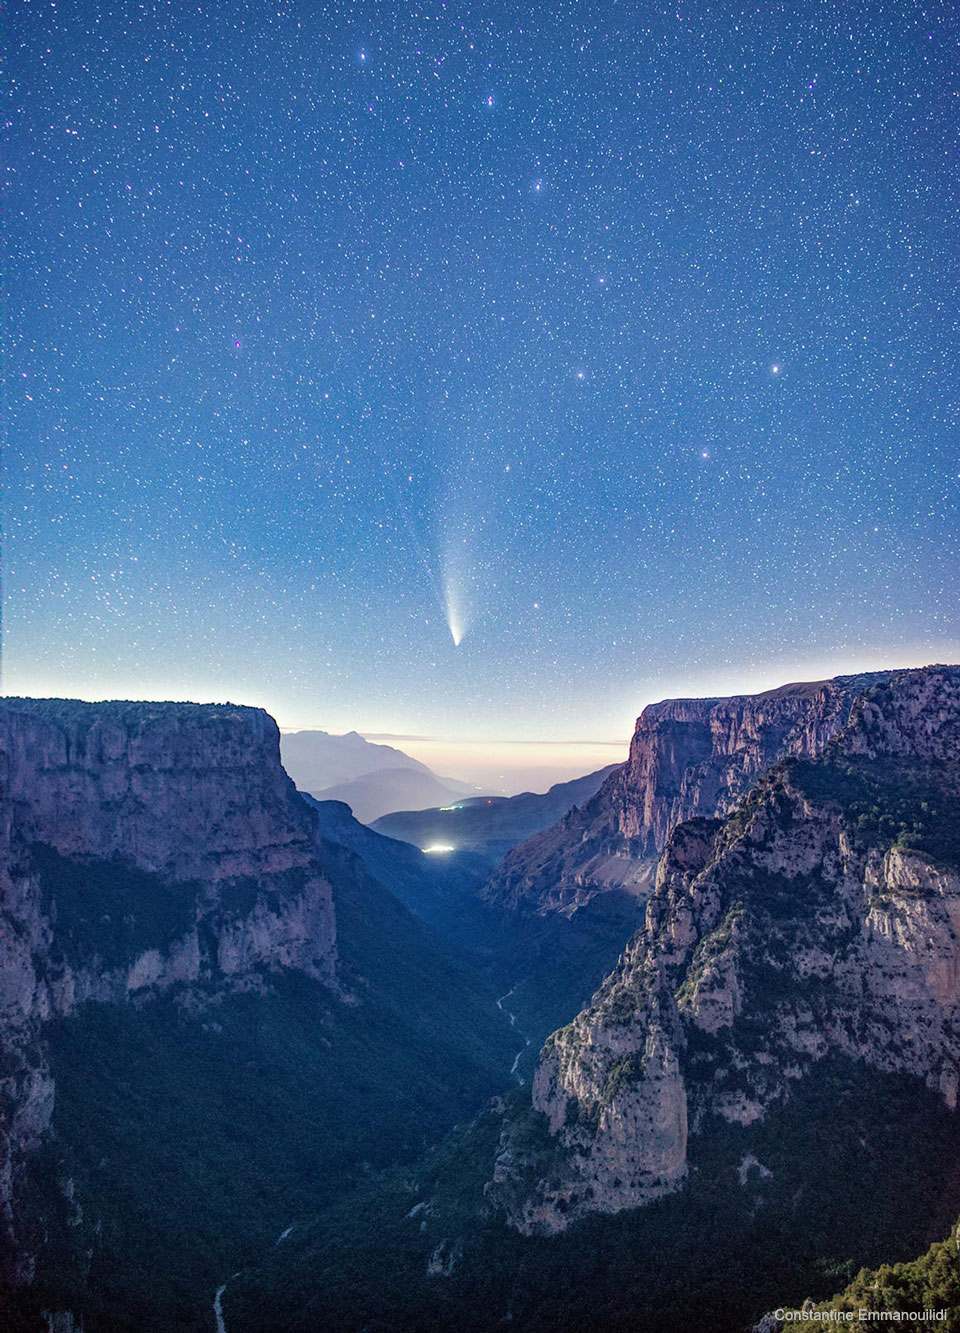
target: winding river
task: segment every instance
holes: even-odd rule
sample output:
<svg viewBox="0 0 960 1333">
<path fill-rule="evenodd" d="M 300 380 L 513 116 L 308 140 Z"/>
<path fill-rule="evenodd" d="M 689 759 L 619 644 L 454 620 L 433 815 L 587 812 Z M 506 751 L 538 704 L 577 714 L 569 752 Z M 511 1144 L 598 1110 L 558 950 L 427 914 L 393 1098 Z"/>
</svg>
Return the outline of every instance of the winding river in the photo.
<svg viewBox="0 0 960 1333">
<path fill-rule="evenodd" d="M 517 981 L 511 989 L 496 1001 L 497 1008 L 508 1017 L 510 1027 L 518 1031 L 516 1016 L 510 1009 L 506 1008 L 506 1001 L 510 999 L 522 983 Z M 526 1080 L 518 1070 L 519 1063 L 525 1052 L 532 1044 L 529 1036 L 524 1035 L 524 1044 L 517 1053 L 512 1064 L 510 1072 L 520 1086 L 524 1086 Z"/>
<path fill-rule="evenodd" d="M 219 1286 L 216 1291 L 213 1303 L 213 1308 L 216 1324 L 216 1333 L 227 1333 L 226 1326 L 222 1310 L 222 1298 L 225 1291 L 230 1282 L 240 1275 L 239 1271 L 232 1274 L 230 1278 Z M 296 1224 L 291 1224 L 276 1238 L 275 1245 L 279 1245 L 291 1234 Z"/>
</svg>

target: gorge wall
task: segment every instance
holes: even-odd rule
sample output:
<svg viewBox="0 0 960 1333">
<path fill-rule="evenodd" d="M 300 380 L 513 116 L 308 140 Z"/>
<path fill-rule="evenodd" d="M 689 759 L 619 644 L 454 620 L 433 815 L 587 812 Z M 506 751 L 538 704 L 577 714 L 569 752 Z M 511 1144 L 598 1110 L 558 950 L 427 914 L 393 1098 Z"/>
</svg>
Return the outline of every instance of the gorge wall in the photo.
<svg viewBox="0 0 960 1333">
<path fill-rule="evenodd" d="M 43 1030 L 47 1019 L 67 1016 L 86 1001 L 133 1005 L 174 987 L 185 1004 L 200 1005 L 230 989 L 257 988 L 270 970 L 293 968 L 335 985 L 335 923 L 331 887 L 316 865 L 313 818 L 281 767 L 277 726 L 262 710 L 230 706 L 5 699 L 0 708 L 0 1035 L 4 1051 L 0 1085 L 0 1214 L 5 1245 L 4 1280 L 13 1286 L 31 1279 L 32 1256 L 16 1237 L 18 1175 L 23 1162 L 48 1132 L 56 1093 L 44 1051 Z"/>
<path fill-rule="evenodd" d="M 653 888 L 657 860 L 673 827 L 694 816 L 723 814 L 734 806 L 763 770 L 785 755 L 814 756 L 846 724 L 853 702 L 865 687 L 883 678 L 884 672 L 783 687 L 757 695 L 715 699 L 671 699 L 645 708 L 637 723 L 627 762 L 612 773 L 595 796 L 556 825 L 512 850 L 485 887 L 485 898 L 497 906 L 545 912 L 572 912 L 602 891 L 621 888 L 644 897 Z"/>
<path fill-rule="evenodd" d="M 736 723 L 734 701 L 708 708 L 710 737 L 728 738 L 730 748 L 702 763 L 695 781 L 671 758 L 677 789 L 633 810 L 630 836 L 651 847 L 662 831 L 666 842 L 644 924 L 586 1010 L 546 1042 L 534 1081 L 533 1104 L 545 1117 L 553 1147 L 544 1162 L 524 1159 L 509 1131 L 504 1134 L 491 1191 L 525 1232 L 556 1232 L 584 1214 L 636 1207 L 678 1187 L 687 1171 L 687 1140 L 711 1118 L 749 1126 L 818 1061 L 832 1054 L 919 1078 L 955 1108 L 960 1079 L 960 667 L 899 672 L 859 690 L 841 681 L 818 688 L 799 719 L 776 703 L 781 750 L 793 756 L 776 764 L 725 819 L 697 816 L 700 800 L 731 801 L 734 784 L 767 753 L 753 722 L 746 732 Z M 695 719 L 671 751 L 680 760 L 708 742 Z M 630 760 L 637 775 L 651 770 L 642 749 Z M 671 724 L 691 716 L 686 704 L 671 707 Z M 682 811 L 695 817 L 669 828 Z"/>
</svg>

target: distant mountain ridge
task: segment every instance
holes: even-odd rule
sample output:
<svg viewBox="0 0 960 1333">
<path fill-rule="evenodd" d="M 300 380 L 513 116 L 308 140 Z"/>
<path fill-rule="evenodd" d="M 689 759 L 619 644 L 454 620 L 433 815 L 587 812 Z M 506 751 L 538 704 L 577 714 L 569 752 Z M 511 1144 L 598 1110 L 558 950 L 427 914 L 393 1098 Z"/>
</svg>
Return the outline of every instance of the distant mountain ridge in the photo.
<svg viewBox="0 0 960 1333">
<path fill-rule="evenodd" d="M 343 802 L 350 807 L 354 815 L 361 823 L 368 824 L 399 809 L 424 809 L 441 803 L 447 804 L 463 800 L 463 793 L 446 785 L 428 770 L 420 768 L 390 767 L 361 775 L 349 781 L 309 792 L 318 800 Z"/>
<path fill-rule="evenodd" d="M 284 767 L 298 788 L 315 794 L 354 780 L 367 777 L 382 770 L 399 769 L 411 770 L 430 776 L 447 788 L 462 794 L 475 789 L 456 779 L 438 778 L 428 766 L 393 746 L 366 741 L 356 730 L 338 736 L 319 729 L 281 733 L 281 759 Z"/>
<path fill-rule="evenodd" d="M 287 733 L 281 737 L 281 760 L 298 789 L 324 801 L 340 801 L 349 805 L 356 818 L 366 824 L 390 812 L 402 809 L 420 809 L 450 803 L 478 789 L 457 779 L 439 777 L 426 765 L 392 746 L 368 742 L 355 730 L 339 736 L 318 730 Z"/>
<path fill-rule="evenodd" d="M 451 809 L 438 808 L 390 813 L 373 822 L 377 832 L 423 847 L 438 844 L 476 852 L 497 860 L 518 843 L 547 827 L 593 796 L 604 782 L 621 765 L 609 765 L 593 773 L 565 782 L 555 784 L 544 794 L 525 792 L 513 796 L 471 797 L 457 799 Z"/>
</svg>

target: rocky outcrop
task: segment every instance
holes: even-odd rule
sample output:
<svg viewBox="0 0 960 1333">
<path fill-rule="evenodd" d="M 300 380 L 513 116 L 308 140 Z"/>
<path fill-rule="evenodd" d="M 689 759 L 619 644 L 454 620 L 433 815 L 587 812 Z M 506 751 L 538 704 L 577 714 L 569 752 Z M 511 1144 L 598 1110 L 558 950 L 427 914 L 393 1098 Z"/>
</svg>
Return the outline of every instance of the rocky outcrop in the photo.
<svg viewBox="0 0 960 1333">
<path fill-rule="evenodd" d="M 243 707 L 5 699 L 0 707 L 0 1031 L 4 1058 L 0 1089 L 0 1207 L 8 1241 L 13 1233 L 18 1167 L 40 1142 L 49 1127 L 56 1091 L 43 1052 L 43 1025 L 48 1019 L 70 1015 L 83 1002 L 136 1003 L 173 987 L 188 1003 L 206 1003 L 228 988 L 255 988 L 272 969 L 295 968 L 334 984 L 335 928 L 331 887 L 316 866 L 314 820 L 281 767 L 277 726 L 263 711 Z M 30 1253 L 15 1245 L 8 1249 L 7 1279 L 30 1280 Z"/>
<path fill-rule="evenodd" d="M 487 884 L 484 896 L 498 906 L 570 913 L 604 890 L 620 888 L 644 897 L 652 891 L 659 856 L 673 828 L 686 819 L 727 813 L 749 789 L 760 773 L 784 756 L 816 756 L 847 722 L 853 702 L 866 687 L 885 678 L 884 672 L 782 687 L 762 694 L 721 699 L 669 700 L 646 707 L 638 720 L 627 763 L 613 772 L 595 796 L 556 825 L 515 848 Z"/>
<path fill-rule="evenodd" d="M 426 1268 L 426 1277 L 450 1277 L 454 1272 L 462 1256 L 462 1243 L 445 1239 L 434 1249 Z"/>
<path fill-rule="evenodd" d="M 643 927 L 586 1010 L 544 1046 L 533 1087 L 534 1107 L 544 1115 L 551 1148 L 541 1161 L 519 1160 L 508 1130 L 503 1139 L 493 1191 L 522 1231 L 557 1231 L 585 1213 L 635 1207 L 678 1187 L 686 1171 L 687 1138 L 713 1117 L 745 1126 L 765 1115 L 818 1060 L 833 1054 L 920 1079 L 956 1107 L 960 1072 L 960 667 L 898 673 L 860 693 L 848 706 L 849 721 L 819 759 L 793 758 L 778 763 L 726 819 L 692 818 L 669 834 Z M 816 753 L 822 734 L 817 719 L 799 753 Z"/>
</svg>

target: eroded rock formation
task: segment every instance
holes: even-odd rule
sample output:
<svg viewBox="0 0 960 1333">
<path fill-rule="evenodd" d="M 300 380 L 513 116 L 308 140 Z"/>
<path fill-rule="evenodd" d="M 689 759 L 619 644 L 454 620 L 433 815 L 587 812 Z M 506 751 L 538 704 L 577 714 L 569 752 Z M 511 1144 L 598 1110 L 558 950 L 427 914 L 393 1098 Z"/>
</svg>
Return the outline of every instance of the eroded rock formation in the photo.
<svg viewBox="0 0 960 1333">
<path fill-rule="evenodd" d="M 725 814 L 749 789 L 760 773 L 785 755 L 815 756 L 847 722 L 852 704 L 865 687 L 883 678 L 883 673 L 787 686 L 758 695 L 716 699 L 669 700 L 646 707 L 638 720 L 627 763 L 611 774 L 595 797 L 551 828 L 513 849 L 486 887 L 485 895 L 493 904 L 530 910 L 571 912 L 606 889 L 625 889 L 645 897 L 653 888 L 657 861 L 671 831 L 681 822 L 699 815 Z"/>
<path fill-rule="evenodd" d="M 257 987 L 271 970 L 293 967 L 334 985 L 335 929 L 332 890 L 315 865 L 313 818 L 280 765 L 277 725 L 261 710 L 241 707 L 6 699 L 0 707 L 0 1031 L 4 1059 L 0 1088 L 0 1208 L 8 1245 L 7 1282 L 30 1280 L 30 1252 L 14 1243 L 18 1167 L 47 1133 L 57 1092 L 44 1055 L 43 1026 L 48 1019 L 70 1015 L 83 1002 L 134 1003 L 174 987 L 186 1003 L 203 1003 L 228 989 Z"/>
<path fill-rule="evenodd" d="M 820 758 L 790 758 L 775 765 L 725 819 L 692 818 L 669 833 L 643 926 L 586 1010 L 546 1042 L 534 1081 L 534 1106 L 545 1116 L 552 1147 L 541 1164 L 518 1153 L 509 1131 L 504 1135 L 493 1190 L 523 1231 L 557 1231 L 584 1213 L 636 1207 L 679 1186 L 686 1172 L 687 1140 L 710 1117 L 746 1125 L 764 1115 L 816 1062 L 832 1053 L 921 1079 L 956 1107 L 960 1071 L 960 668 L 931 668 L 894 674 L 843 704 L 849 719 Z M 810 756 L 823 748 L 824 716 L 839 694 L 827 687 L 819 692 L 819 712 L 791 734 L 789 753 Z M 682 780 L 674 801 L 684 805 Z"/>
</svg>

